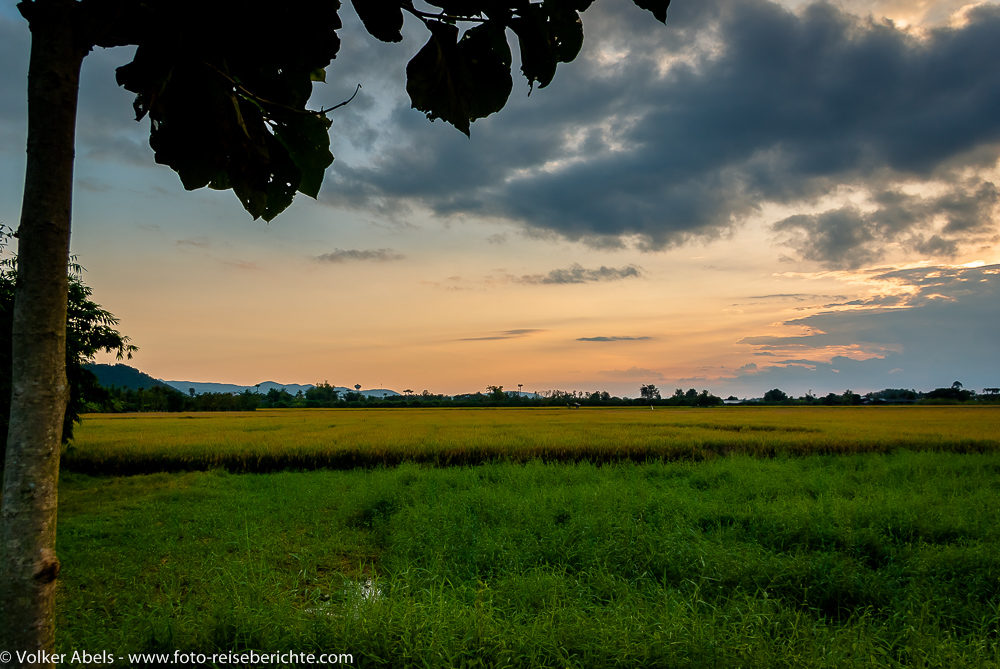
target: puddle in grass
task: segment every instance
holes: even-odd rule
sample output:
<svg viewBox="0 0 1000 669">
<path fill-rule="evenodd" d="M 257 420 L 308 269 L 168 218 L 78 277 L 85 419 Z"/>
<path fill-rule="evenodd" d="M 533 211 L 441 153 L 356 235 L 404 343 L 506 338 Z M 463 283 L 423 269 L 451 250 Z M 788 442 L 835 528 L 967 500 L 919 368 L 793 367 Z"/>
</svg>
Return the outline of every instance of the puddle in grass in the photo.
<svg viewBox="0 0 1000 669">
<path fill-rule="evenodd" d="M 333 597 L 326 595 L 322 597 L 325 601 L 320 602 L 318 606 L 305 609 L 305 613 L 341 617 L 347 609 L 351 611 L 356 620 L 360 614 L 360 607 L 374 602 L 381 599 L 383 595 L 381 586 L 370 579 L 357 582 L 346 581 L 343 589 Z"/>
</svg>

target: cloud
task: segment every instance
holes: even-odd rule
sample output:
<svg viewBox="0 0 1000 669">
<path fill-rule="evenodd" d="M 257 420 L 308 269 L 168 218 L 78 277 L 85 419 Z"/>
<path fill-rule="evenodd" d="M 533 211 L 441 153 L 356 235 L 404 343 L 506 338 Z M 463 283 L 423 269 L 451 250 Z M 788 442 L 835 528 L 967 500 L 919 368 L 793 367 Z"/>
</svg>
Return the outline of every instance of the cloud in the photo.
<svg viewBox="0 0 1000 669">
<path fill-rule="evenodd" d="M 488 341 L 510 339 L 526 337 L 538 333 L 547 331 L 543 329 L 514 329 L 503 331 L 494 335 L 479 337 L 462 338 L 457 341 Z"/>
<path fill-rule="evenodd" d="M 596 337 L 585 337 L 577 338 L 576 341 L 597 342 L 637 341 L 652 339 L 648 336 L 598 336 Z"/>
<path fill-rule="evenodd" d="M 575 263 L 568 268 L 552 270 L 546 274 L 524 275 L 513 280 L 519 283 L 532 284 L 576 284 L 581 283 L 615 281 L 627 278 L 638 278 L 642 276 L 642 268 L 632 264 L 619 268 L 602 266 L 597 269 L 591 269 L 585 268 L 579 264 Z"/>
<path fill-rule="evenodd" d="M 383 248 L 384 249 L 346 250 L 338 248 L 331 252 L 317 256 L 315 260 L 319 262 L 337 264 L 349 261 L 371 261 L 384 262 L 404 259 L 404 255 L 397 253 L 391 249 Z"/>
<path fill-rule="evenodd" d="M 970 387 L 989 386 L 1000 376 L 1000 339 L 995 335 L 1000 328 L 1000 264 L 977 267 L 937 266 L 870 272 L 870 281 L 892 285 L 903 293 L 894 307 L 886 307 L 879 298 L 859 301 L 855 305 L 784 322 L 784 326 L 806 334 L 753 336 L 739 342 L 752 347 L 755 356 L 766 356 L 768 361 L 741 366 L 732 376 L 717 379 L 728 387 L 752 391 L 751 387 L 784 384 L 799 388 L 796 392 L 804 392 L 805 387 L 835 389 L 844 382 L 836 377 L 849 378 L 854 385 L 871 390 L 894 386 L 927 389 L 949 384 L 960 374 Z"/>
<path fill-rule="evenodd" d="M 995 185 L 989 182 L 977 182 L 972 189 L 955 186 L 946 194 L 932 198 L 926 198 L 897 191 L 884 191 L 873 198 L 878 208 L 868 213 L 850 206 L 811 215 L 794 215 L 774 224 L 773 229 L 779 233 L 789 233 L 783 243 L 796 249 L 804 259 L 816 261 L 824 266 L 856 268 L 876 262 L 884 256 L 886 248 L 892 244 L 899 244 L 924 256 L 937 257 L 954 257 L 958 251 L 958 241 L 964 237 L 973 238 L 975 233 L 985 233 L 993 228 L 993 218 L 1000 196 Z"/>
<path fill-rule="evenodd" d="M 440 124 L 429 124 L 402 104 L 391 112 L 397 138 L 365 164 L 345 160 L 332 172 L 330 200 L 357 206 L 420 204 L 441 217 L 458 214 L 499 217 L 520 223 L 530 232 L 549 233 L 602 248 L 631 245 L 648 251 L 726 235 L 766 203 L 809 207 L 844 185 L 869 199 L 860 209 L 836 207 L 779 223 L 777 230 L 802 258 L 829 266 L 856 267 L 881 257 L 880 244 L 897 243 L 929 257 L 947 257 L 989 227 L 997 188 L 968 174 L 996 164 L 1000 149 L 1000 77 L 1000 7 L 984 4 L 968 11 L 965 25 L 940 27 L 921 33 L 849 14 L 829 3 L 813 3 L 796 12 L 767 0 L 708 0 L 674 7 L 666 29 L 620 3 L 597 6 L 584 17 L 589 37 L 577 62 L 561 67 L 552 85 L 526 99 L 513 95 L 504 112 L 474 124 L 472 141 Z M 936 197 L 907 195 L 907 185 L 926 183 L 945 193 Z"/>
<path fill-rule="evenodd" d="M 190 239 L 182 239 L 176 240 L 175 244 L 179 246 L 183 246 L 199 248 L 209 248 L 212 244 L 211 240 L 207 237 L 202 236 L 202 237 Z"/>
</svg>

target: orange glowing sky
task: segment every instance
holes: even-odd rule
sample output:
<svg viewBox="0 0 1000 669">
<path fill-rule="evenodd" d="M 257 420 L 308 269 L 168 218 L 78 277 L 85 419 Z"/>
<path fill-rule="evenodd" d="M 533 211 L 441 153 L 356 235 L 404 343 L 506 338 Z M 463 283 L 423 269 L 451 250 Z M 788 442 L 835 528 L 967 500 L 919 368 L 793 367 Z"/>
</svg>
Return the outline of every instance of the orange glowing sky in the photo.
<svg viewBox="0 0 1000 669">
<path fill-rule="evenodd" d="M 252 384 L 267 380 L 451 393 L 474 392 L 492 384 L 534 392 L 556 388 L 636 396 L 640 384 L 705 389 L 719 395 L 758 396 L 775 386 L 794 394 L 938 387 L 960 379 L 969 388 L 1000 385 L 997 338 L 1000 255 L 996 223 L 1000 109 L 1000 80 L 995 70 L 1000 12 L 993 3 L 887 1 L 828 4 L 675 0 L 666 29 L 630 7 L 607 0 L 583 15 L 588 38 L 578 62 L 561 66 L 554 83 L 527 96 L 518 83 L 506 110 L 473 126 L 471 139 L 408 108 L 401 77 L 405 62 L 421 45 L 416 25 L 399 48 L 347 36 L 358 30 L 349 5 L 344 5 L 344 48 L 315 104 L 346 98 L 360 80 L 365 94 L 333 120 L 334 163 L 318 202 L 301 197 L 270 225 L 249 220 L 232 193 L 184 192 L 174 173 L 153 163 L 142 125 L 133 122 L 130 95 L 115 86 L 113 73 L 130 55 L 111 50 L 88 56 L 82 86 L 73 249 L 99 302 L 114 313 L 140 350 L 131 364 L 159 379 Z M 23 180 L 24 106 L 22 101 L 28 37 L 24 23 L 6 8 L 0 16 L 0 178 L 0 223 L 16 223 Z M 734 91 L 735 71 L 755 58 L 775 71 L 755 87 Z M 822 57 L 818 34 L 845 58 L 839 69 L 824 70 L 807 60 Z M 948 81 L 934 82 L 923 73 L 946 69 Z M 977 57 L 991 66 L 974 71 L 962 62 Z"/>
</svg>

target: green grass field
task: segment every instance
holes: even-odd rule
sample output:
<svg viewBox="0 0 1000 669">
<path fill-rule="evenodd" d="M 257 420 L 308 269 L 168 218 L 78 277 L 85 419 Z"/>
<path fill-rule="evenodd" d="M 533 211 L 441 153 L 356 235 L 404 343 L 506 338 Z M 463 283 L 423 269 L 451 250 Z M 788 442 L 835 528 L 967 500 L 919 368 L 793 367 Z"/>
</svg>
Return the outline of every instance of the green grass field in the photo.
<svg viewBox="0 0 1000 669">
<path fill-rule="evenodd" d="M 201 417 L 87 417 L 69 454 L 60 487 L 58 641 L 61 651 L 276 652 L 350 653 L 353 666 L 388 667 L 1000 667 L 1000 458 L 996 450 L 1000 412 L 958 407 L 911 407 L 896 409 L 796 409 L 508 411 L 498 410 L 283 411 Z M 294 452 L 293 468 L 304 469 L 309 453 L 353 453 L 363 469 L 234 474 L 222 469 L 97 477 L 71 470 L 92 453 L 98 462 L 192 463 L 232 466 L 256 457 Z M 616 440 L 649 457 L 611 458 Z M 439 464 L 481 461 L 496 452 L 493 463 L 444 467 Z M 386 468 L 368 450 L 401 465 Z M 465 441 L 480 459 L 460 456 Z"/>
</svg>

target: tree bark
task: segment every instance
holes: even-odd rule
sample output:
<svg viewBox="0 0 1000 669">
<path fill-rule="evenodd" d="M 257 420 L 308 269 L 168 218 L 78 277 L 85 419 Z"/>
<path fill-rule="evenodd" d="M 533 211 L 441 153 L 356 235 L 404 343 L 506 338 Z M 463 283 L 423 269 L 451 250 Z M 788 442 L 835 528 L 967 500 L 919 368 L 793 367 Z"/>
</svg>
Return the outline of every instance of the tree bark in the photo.
<svg viewBox="0 0 1000 669">
<path fill-rule="evenodd" d="M 80 38 L 79 7 L 75 0 L 36 0 L 18 5 L 30 25 L 32 40 L 28 78 L 28 129 L 25 185 L 18 236 L 18 275 L 14 306 L 12 397 L 0 519 L 0 649 L 12 653 L 12 664 L 17 664 L 17 651 L 54 651 L 54 610 L 56 582 L 60 567 L 55 551 L 57 491 L 63 417 L 68 397 L 65 367 L 67 282 L 72 196 L 75 129 L 80 65 L 89 49 Z"/>
</svg>

